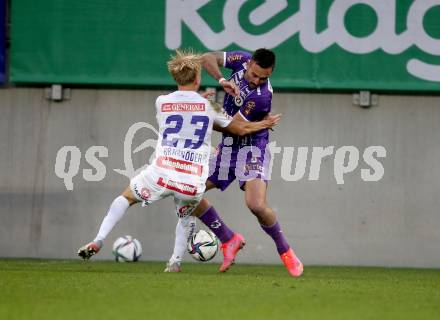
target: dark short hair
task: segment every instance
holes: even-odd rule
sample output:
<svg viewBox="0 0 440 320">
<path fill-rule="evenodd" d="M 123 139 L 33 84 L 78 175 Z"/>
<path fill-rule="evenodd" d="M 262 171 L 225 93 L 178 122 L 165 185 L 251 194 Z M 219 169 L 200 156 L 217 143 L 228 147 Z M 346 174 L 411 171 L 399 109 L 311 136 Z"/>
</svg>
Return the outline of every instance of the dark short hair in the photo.
<svg viewBox="0 0 440 320">
<path fill-rule="evenodd" d="M 258 65 L 263 68 L 270 68 L 270 67 L 274 68 L 275 66 L 275 62 L 276 58 L 274 52 L 270 50 L 263 48 L 259 48 L 261 49 L 258 49 L 253 53 L 252 60 L 254 60 L 257 64 Z"/>
</svg>

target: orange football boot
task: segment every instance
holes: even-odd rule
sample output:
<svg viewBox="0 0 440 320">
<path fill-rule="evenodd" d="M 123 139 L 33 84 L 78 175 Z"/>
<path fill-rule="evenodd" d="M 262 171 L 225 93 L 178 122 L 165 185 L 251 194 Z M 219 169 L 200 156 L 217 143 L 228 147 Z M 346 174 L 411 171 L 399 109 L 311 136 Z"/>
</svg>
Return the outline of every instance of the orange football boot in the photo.
<svg viewBox="0 0 440 320">
<path fill-rule="evenodd" d="M 288 271 L 293 277 L 300 277 L 303 272 L 303 265 L 299 259 L 297 257 L 291 247 L 289 250 L 282 254 L 280 256 L 281 259 Z"/>
<path fill-rule="evenodd" d="M 219 272 L 224 272 L 228 270 L 233 263 L 236 256 L 239 250 L 243 248 L 245 245 L 245 240 L 243 236 L 239 234 L 235 233 L 231 239 L 221 245 L 221 249 L 224 257 L 223 262 L 219 269 Z"/>
</svg>

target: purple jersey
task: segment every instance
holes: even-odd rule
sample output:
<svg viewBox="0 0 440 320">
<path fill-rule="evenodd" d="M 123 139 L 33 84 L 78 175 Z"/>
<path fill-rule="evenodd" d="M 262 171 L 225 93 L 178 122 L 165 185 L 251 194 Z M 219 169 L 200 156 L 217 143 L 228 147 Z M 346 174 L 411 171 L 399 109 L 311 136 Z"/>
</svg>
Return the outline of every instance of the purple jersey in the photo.
<svg viewBox="0 0 440 320">
<path fill-rule="evenodd" d="M 223 134 L 223 139 L 217 149 L 218 153 L 210 162 L 210 175 L 208 179 L 223 191 L 236 179 L 240 181 L 240 186 L 243 190 L 245 182 L 256 178 L 268 182 L 268 172 L 271 156 L 266 148 L 269 138 L 268 130 L 265 129 L 258 132 L 242 137 L 235 135 L 227 134 Z M 224 104 L 224 109 L 230 116 L 234 116 L 238 111 L 248 121 L 260 121 L 271 111 L 272 89 L 269 80 L 265 83 L 253 89 L 249 87 L 249 83 L 244 78 L 248 61 L 252 58 L 250 53 L 238 51 L 226 52 L 224 56 L 224 67 L 232 69 L 232 73 L 230 77 L 240 89 L 240 96 L 234 97 L 228 94 L 225 95 Z"/>
<path fill-rule="evenodd" d="M 265 83 L 253 89 L 249 87 L 249 84 L 244 77 L 247 68 L 247 64 L 252 56 L 250 53 L 241 51 L 224 52 L 224 67 L 232 70 L 229 80 L 233 80 L 240 90 L 240 96 L 234 97 L 226 93 L 223 105 L 225 110 L 230 116 L 234 116 L 238 111 L 247 121 L 260 121 L 271 111 L 272 93 L 273 91 L 269 80 Z M 248 146 L 252 145 L 264 148 L 268 142 L 269 138 L 268 130 L 265 129 L 258 132 L 242 137 L 227 134 L 223 136 L 232 136 L 234 139 L 234 146 L 239 147 L 247 145 Z"/>
</svg>

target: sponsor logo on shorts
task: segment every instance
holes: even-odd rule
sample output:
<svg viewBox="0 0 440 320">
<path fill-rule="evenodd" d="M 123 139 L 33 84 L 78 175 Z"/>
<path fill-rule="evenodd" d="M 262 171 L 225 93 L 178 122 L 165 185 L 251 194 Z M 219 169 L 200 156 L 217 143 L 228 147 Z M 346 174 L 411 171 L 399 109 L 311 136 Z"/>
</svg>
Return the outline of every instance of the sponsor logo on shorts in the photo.
<svg viewBox="0 0 440 320">
<path fill-rule="evenodd" d="M 138 185 L 134 185 L 134 187 L 133 189 L 137 196 L 142 199 L 148 202 L 149 198 L 150 200 L 151 193 L 149 189 L 144 187 L 140 190 L 138 189 Z"/>
<path fill-rule="evenodd" d="M 197 194 L 197 187 L 189 184 L 178 182 L 172 180 L 168 180 L 166 181 L 161 177 L 160 177 L 157 182 L 158 185 L 168 189 L 171 190 L 178 192 L 185 195 L 193 196 Z"/>
<path fill-rule="evenodd" d="M 194 163 L 177 159 L 170 157 L 164 157 L 162 156 L 157 159 L 157 165 L 162 168 L 172 170 L 178 172 L 185 173 L 193 175 L 201 176 L 203 171 L 203 166 L 198 164 L 194 164 Z"/>
<path fill-rule="evenodd" d="M 187 103 L 184 102 L 180 103 L 166 103 L 162 104 L 161 109 L 162 112 L 200 112 L 205 111 L 205 104 L 203 103 Z"/>
<path fill-rule="evenodd" d="M 144 188 L 146 187 L 142 188 L 140 194 L 141 192 L 142 197 L 144 200 L 148 200 L 149 199 L 151 195 L 150 191 L 146 188 Z"/>
<path fill-rule="evenodd" d="M 194 211 L 195 207 L 191 205 L 186 205 L 179 208 L 178 212 L 178 216 L 179 218 L 183 218 L 190 215 L 190 214 Z"/>
</svg>

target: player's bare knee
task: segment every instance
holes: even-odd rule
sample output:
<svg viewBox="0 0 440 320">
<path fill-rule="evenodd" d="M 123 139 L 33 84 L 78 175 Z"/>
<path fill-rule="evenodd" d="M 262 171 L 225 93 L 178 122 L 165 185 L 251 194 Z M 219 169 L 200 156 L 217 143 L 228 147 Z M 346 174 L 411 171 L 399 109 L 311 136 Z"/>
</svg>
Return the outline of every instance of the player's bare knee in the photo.
<svg viewBox="0 0 440 320">
<path fill-rule="evenodd" d="M 253 199 L 251 200 L 247 200 L 246 203 L 249 209 L 253 213 L 257 216 L 259 216 L 263 215 L 266 210 L 267 205 L 266 204 L 264 200 L 260 199 Z"/>
<path fill-rule="evenodd" d="M 127 200 L 128 201 L 130 206 L 131 206 L 139 202 L 137 199 L 125 196 L 124 196 Z"/>
<path fill-rule="evenodd" d="M 126 198 L 129 203 L 130 207 L 131 206 L 139 201 L 134 197 L 134 196 L 129 186 L 122 192 L 122 196 Z"/>
<path fill-rule="evenodd" d="M 207 199 L 203 198 L 200 202 L 196 208 L 193 212 L 192 215 L 196 217 L 199 217 L 203 215 L 211 206 L 210 202 Z"/>
</svg>

